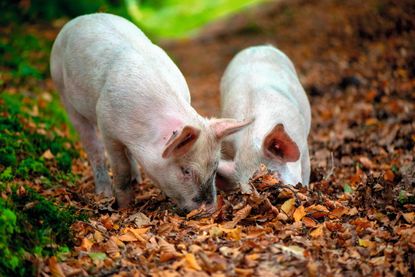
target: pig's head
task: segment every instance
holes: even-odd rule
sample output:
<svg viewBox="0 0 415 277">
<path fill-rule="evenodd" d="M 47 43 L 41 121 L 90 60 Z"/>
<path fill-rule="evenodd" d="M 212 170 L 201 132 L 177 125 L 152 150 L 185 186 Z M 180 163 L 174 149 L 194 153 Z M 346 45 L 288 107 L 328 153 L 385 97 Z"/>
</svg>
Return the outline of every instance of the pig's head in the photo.
<svg viewBox="0 0 415 277">
<path fill-rule="evenodd" d="M 149 172 L 152 177 L 157 181 L 160 187 L 167 196 L 173 199 L 182 210 L 186 212 L 199 207 L 204 204 L 209 208 L 213 208 L 216 204 L 216 198 L 215 177 L 217 170 L 220 157 L 220 146 L 223 138 L 240 130 L 252 122 L 252 120 L 240 121 L 232 119 L 212 119 L 204 121 L 201 125 L 197 127 L 186 125 L 180 130 L 175 131 L 167 141 L 162 152 L 162 161 L 158 167 L 159 172 Z"/>
<path fill-rule="evenodd" d="M 244 141 L 245 146 L 237 150 L 234 160 L 228 161 L 221 160 L 219 166 L 218 173 L 220 182 L 225 189 L 234 188 L 239 184 L 246 184 L 251 176 L 258 168 L 261 163 L 266 165 L 269 169 L 275 171 L 280 179 L 285 183 L 294 185 L 301 181 L 301 170 L 300 151 L 298 145 L 286 131 L 283 124 L 276 124 L 265 136 L 262 140 L 255 141 L 254 136 L 248 136 L 245 138 L 251 141 Z"/>
</svg>

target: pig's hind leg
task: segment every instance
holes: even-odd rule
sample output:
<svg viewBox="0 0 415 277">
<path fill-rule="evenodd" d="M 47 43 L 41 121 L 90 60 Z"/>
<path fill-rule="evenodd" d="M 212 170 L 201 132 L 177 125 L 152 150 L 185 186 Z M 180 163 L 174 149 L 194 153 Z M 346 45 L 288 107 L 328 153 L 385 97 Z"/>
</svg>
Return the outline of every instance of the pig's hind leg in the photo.
<svg viewBox="0 0 415 277">
<path fill-rule="evenodd" d="M 91 165 L 93 172 L 95 184 L 95 192 L 98 194 L 102 194 L 108 197 L 112 196 L 111 182 L 105 162 L 105 153 L 104 146 L 102 141 L 99 137 L 97 131 L 97 127 L 89 122 L 86 118 L 79 114 L 71 104 L 62 97 L 65 107 L 68 113 L 70 119 L 74 127 L 77 131 L 79 133 L 81 142 L 88 156 L 89 161 Z"/>
<path fill-rule="evenodd" d="M 132 177 L 131 173 L 131 166 L 128 154 L 129 153 L 125 146 L 120 142 L 107 136 L 103 138 L 109 159 L 113 175 L 113 187 L 118 206 L 120 208 L 124 208 L 128 207 L 132 200 L 134 195 L 133 190 L 131 186 Z"/>
</svg>

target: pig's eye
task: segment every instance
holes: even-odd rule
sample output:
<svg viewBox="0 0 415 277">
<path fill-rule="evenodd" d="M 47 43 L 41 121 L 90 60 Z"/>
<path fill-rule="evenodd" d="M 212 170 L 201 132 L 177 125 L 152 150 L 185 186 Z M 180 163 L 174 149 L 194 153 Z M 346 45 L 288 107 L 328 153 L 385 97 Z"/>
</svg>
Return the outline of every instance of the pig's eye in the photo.
<svg viewBox="0 0 415 277">
<path fill-rule="evenodd" d="M 187 177 L 191 176 L 192 173 L 190 169 L 191 168 L 181 167 L 182 174 L 186 177 Z"/>
</svg>

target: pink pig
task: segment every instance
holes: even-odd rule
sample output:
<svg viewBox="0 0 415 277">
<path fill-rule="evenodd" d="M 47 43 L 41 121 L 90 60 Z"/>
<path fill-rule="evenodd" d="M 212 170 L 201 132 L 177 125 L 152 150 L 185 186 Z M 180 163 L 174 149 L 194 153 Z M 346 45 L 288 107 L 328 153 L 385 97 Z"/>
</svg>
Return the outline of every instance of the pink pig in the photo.
<svg viewBox="0 0 415 277">
<path fill-rule="evenodd" d="M 240 132 L 227 138 L 225 143 L 230 144 L 231 148 L 230 155 L 234 160 L 221 161 L 218 172 L 223 177 L 232 184 L 240 184 L 242 191 L 249 191 L 248 180 L 261 163 L 266 165 L 270 169 L 276 171 L 283 182 L 294 185 L 300 182 L 305 185 L 309 184 L 310 166 L 309 153 L 307 139 L 310 129 L 311 118 L 310 105 L 304 90 L 300 83 L 293 64 L 286 55 L 279 50 L 271 46 L 257 46 L 245 49 L 236 55 L 227 68 L 221 81 L 221 106 L 222 116 L 236 118 L 255 117 L 255 122 Z"/>
<path fill-rule="evenodd" d="M 139 177 L 136 161 L 140 164 L 145 173 L 157 183 L 165 194 L 173 199 L 185 212 L 204 204 L 214 206 L 216 202 L 215 176 L 219 161 L 221 140 L 225 137 L 240 130 L 252 121 L 237 121 L 233 119 L 207 119 L 202 117 L 191 107 L 189 89 L 181 72 L 164 51 L 153 43 L 134 25 L 127 20 L 117 16 L 103 13 L 81 16 L 72 20 L 63 27 L 54 44 L 51 55 L 51 75 L 60 93 L 62 101 L 87 153 L 94 175 L 96 193 L 102 193 L 109 197 L 114 192 L 119 207 L 125 207 L 130 204 L 133 194 L 130 184 L 133 178 Z M 104 150 L 108 156 L 113 175 L 112 183 L 104 162 Z"/>
</svg>

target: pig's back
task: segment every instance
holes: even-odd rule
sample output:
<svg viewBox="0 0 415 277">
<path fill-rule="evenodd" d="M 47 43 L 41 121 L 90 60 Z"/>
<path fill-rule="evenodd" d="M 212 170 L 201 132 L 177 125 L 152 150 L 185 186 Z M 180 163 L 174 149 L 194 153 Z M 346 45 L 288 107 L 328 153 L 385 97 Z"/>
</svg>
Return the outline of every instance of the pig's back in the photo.
<svg viewBox="0 0 415 277">
<path fill-rule="evenodd" d="M 130 88 L 121 93 L 136 93 L 141 88 L 153 86 L 149 82 L 157 83 L 157 78 L 176 86 L 180 97 L 185 98 L 189 103 L 190 97 L 186 83 L 181 73 L 165 52 L 155 45 L 133 24 L 124 18 L 110 14 L 98 13 L 78 17 L 67 23 L 60 32 L 53 46 L 51 57 L 51 71 L 52 77 L 65 101 L 70 103 L 80 114 L 92 121 L 96 121 L 96 104 L 102 93 L 108 93 L 108 83 L 112 82 L 111 87 L 116 88 L 130 84 Z M 125 98 L 133 98 L 138 102 L 149 96 L 141 94 Z"/>
<path fill-rule="evenodd" d="M 257 105 L 259 107 L 264 107 L 272 105 L 274 110 L 280 108 L 274 103 L 290 103 L 297 107 L 309 128 L 311 118 L 311 114 L 308 99 L 299 81 L 293 64 L 285 54 L 272 46 L 257 46 L 248 48 L 238 53 L 227 68 L 221 83 L 222 103 L 222 109 L 226 116 L 226 110 L 231 113 L 244 113 L 249 112 L 250 107 Z"/>
</svg>

